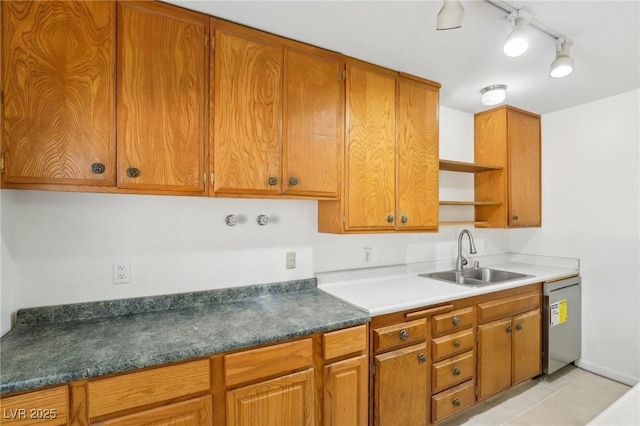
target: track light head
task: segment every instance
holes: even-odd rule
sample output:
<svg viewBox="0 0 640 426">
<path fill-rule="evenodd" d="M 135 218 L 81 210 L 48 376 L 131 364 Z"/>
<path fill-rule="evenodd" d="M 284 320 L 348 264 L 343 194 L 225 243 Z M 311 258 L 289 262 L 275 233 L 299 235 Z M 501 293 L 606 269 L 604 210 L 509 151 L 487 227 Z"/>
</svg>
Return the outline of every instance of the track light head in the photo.
<svg viewBox="0 0 640 426">
<path fill-rule="evenodd" d="M 506 19 L 512 24 L 513 28 L 512 32 L 508 36 L 503 47 L 503 52 L 506 56 L 513 57 L 519 56 L 525 53 L 528 48 L 528 38 L 527 31 L 530 21 L 530 15 L 522 9 L 516 12 L 512 12 Z"/>
<path fill-rule="evenodd" d="M 462 27 L 464 13 L 464 9 L 461 4 L 460 0 L 443 0 L 443 5 L 437 16 L 436 30 L 445 30 L 454 29 Z"/>
<path fill-rule="evenodd" d="M 490 106 L 497 105 L 503 102 L 506 98 L 506 92 L 507 86 L 503 84 L 498 84 L 485 87 L 486 88 L 481 89 L 481 100 L 482 104 L 486 106 Z"/>
<path fill-rule="evenodd" d="M 568 40 L 558 39 L 556 42 L 556 56 L 550 67 L 550 77 L 555 78 L 562 78 L 572 73 L 574 69 L 574 59 L 570 55 L 570 48 L 571 44 Z"/>
</svg>

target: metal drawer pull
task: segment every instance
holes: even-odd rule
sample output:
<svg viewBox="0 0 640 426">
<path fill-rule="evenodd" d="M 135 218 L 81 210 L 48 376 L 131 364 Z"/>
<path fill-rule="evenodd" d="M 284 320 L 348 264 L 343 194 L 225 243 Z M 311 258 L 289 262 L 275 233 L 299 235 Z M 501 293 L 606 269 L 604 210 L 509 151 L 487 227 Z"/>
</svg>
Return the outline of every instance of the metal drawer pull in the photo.
<svg viewBox="0 0 640 426">
<path fill-rule="evenodd" d="M 289 181 L 289 184 L 292 186 L 296 186 L 299 182 L 299 180 L 295 177 L 291 177 Z"/>
<path fill-rule="evenodd" d="M 401 330 L 400 332 L 400 336 L 401 340 L 405 340 L 408 339 L 409 335 L 408 331 L 406 330 Z"/>
<path fill-rule="evenodd" d="M 97 174 L 101 174 L 105 172 L 105 168 L 104 164 L 100 163 L 93 163 L 91 167 L 92 173 Z"/>
<path fill-rule="evenodd" d="M 522 324 L 518 323 L 516 326 L 516 330 L 522 330 L 523 328 Z"/>
<path fill-rule="evenodd" d="M 462 345 L 461 344 L 459 340 L 455 340 L 454 343 L 453 343 L 456 348 L 458 348 Z"/>
<path fill-rule="evenodd" d="M 136 168 L 128 168 L 127 171 L 127 176 L 130 178 L 137 178 L 139 175 L 139 170 Z"/>
<path fill-rule="evenodd" d="M 453 325 L 458 325 L 460 322 L 460 317 L 456 315 L 456 316 L 453 317 L 452 320 Z"/>
<path fill-rule="evenodd" d="M 511 333 L 512 331 L 512 327 L 510 324 L 506 326 L 506 331 L 507 333 Z"/>
<path fill-rule="evenodd" d="M 426 358 L 425 354 L 421 353 L 418 355 L 418 359 L 419 363 L 423 363 L 426 362 Z"/>
<path fill-rule="evenodd" d="M 453 376 L 459 376 L 461 372 L 461 371 L 458 367 L 454 367 L 452 371 Z"/>
<path fill-rule="evenodd" d="M 279 180 L 275 177 L 269 177 L 268 179 L 268 183 L 270 186 L 274 186 L 277 185 L 278 181 Z"/>
<path fill-rule="evenodd" d="M 404 215 L 406 216 L 402 216 L 401 221 L 404 225 L 405 224 L 408 222 L 409 219 L 408 216 Z"/>
<path fill-rule="evenodd" d="M 395 219 L 393 215 L 388 215 L 387 220 L 387 222 L 391 223 L 394 222 Z"/>
<path fill-rule="evenodd" d="M 455 407 L 459 407 L 461 403 L 460 399 L 458 398 L 454 398 L 452 401 L 452 405 Z"/>
</svg>

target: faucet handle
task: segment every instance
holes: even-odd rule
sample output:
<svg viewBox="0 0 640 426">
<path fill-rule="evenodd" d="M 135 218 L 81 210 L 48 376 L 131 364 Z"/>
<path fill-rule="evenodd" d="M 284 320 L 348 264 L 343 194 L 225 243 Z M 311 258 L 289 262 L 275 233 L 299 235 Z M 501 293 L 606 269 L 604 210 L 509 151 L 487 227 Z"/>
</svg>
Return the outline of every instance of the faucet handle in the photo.
<svg viewBox="0 0 640 426">
<path fill-rule="evenodd" d="M 466 258 L 462 257 L 462 265 L 465 266 L 468 264 L 468 260 Z"/>
<path fill-rule="evenodd" d="M 474 266 L 472 266 L 476 269 L 480 267 L 480 262 L 476 260 L 475 262 L 474 260 Z"/>
</svg>

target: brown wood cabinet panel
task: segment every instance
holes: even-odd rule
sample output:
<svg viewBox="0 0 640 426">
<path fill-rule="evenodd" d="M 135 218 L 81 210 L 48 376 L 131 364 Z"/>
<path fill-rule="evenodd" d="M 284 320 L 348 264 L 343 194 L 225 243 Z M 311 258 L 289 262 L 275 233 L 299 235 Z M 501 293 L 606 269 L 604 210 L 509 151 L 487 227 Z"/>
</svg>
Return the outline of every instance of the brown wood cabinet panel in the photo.
<svg viewBox="0 0 640 426">
<path fill-rule="evenodd" d="M 203 426 L 212 425 L 212 407 L 211 396 L 206 396 L 194 399 L 172 404 L 125 416 L 92 424 L 103 426 L 138 426 L 142 425 L 149 426 Z"/>
<path fill-rule="evenodd" d="M 366 352 L 367 346 L 367 329 L 366 324 L 354 327 L 323 334 L 323 348 L 325 361 L 342 356 L 359 353 Z"/>
<path fill-rule="evenodd" d="M 473 405 L 475 402 L 474 388 L 473 381 L 469 381 L 448 390 L 432 396 L 432 417 L 433 422 L 439 421 L 456 413 L 463 410 L 468 407 Z"/>
<path fill-rule="evenodd" d="M 2 1 L 3 105 L 3 154 L 5 161 L 4 183 L 88 185 L 115 186 L 115 84 L 114 79 L 115 57 L 115 6 L 114 2 Z"/>
<path fill-rule="evenodd" d="M 276 194 L 281 193 L 281 136 L 283 89 L 283 47 L 264 36 L 261 32 L 213 19 L 212 26 L 215 30 L 215 59 L 211 77 L 214 99 L 212 110 L 213 134 L 213 166 L 215 174 L 214 191 L 219 193 Z"/>
<path fill-rule="evenodd" d="M 207 108 L 208 30 L 208 16 L 157 2 L 118 2 L 118 51 L 117 58 L 118 78 L 118 186 L 122 188 L 204 193 L 206 168 L 205 154 L 207 130 Z"/>
<path fill-rule="evenodd" d="M 374 415 L 375 426 L 384 426 L 407 425 L 417 426 L 426 425 L 429 417 L 428 396 L 428 384 L 429 364 L 426 359 L 427 351 L 426 343 L 424 343 L 375 356 Z"/>
<path fill-rule="evenodd" d="M 432 391 L 436 393 L 467 380 L 473 377 L 475 372 L 475 359 L 473 351 L 470 351 L 444 360 L 433 364 L 431 377 L 432 381 Z"/>
<path fill-rule="evenodd" d="M 175 398 L 209 390 L 210 386 L 210 380 L 209 359 L 195 361 L 110 377 L 89 381 L 87 385 L 89 417 L 94 418 L 108 414 L 146 405 L 170 400 Z"/>
<path fill-rule="evenodd" d="M 373 347 L 375 353 L 392 348 L 424 340 L 426 336 L 426 320 L 424 319 L 409 321 L 389 326 L 377 328 L 373 333 Z"/>
<path fill-rule="evenodd" d="M 432 230 L 438 228 L 439 192 L 439 146 L 438 103 L 439 91 L 436 87 L 417 83 L 409 79 L 397 78 L 397 131 L 397 187 L 396 228 L 410 230 Z"/>
<path fill-rule="evenodd" d="M 258 379 L 282 374 L 312 366 L 313 360 L 312 339 L 305 339 L 256 349 L 239 352 L 233 354 L 225 355 L 224 359 L 225 365 L 225 382 L 227 386 L 231 386 Z"/>
<path fill-rule="evenodd" d="M 434 316 L 431 321 L 432 327 L 432 334 L 434 337 L 472 327 L 476 321 L 475 307 L 473 306 Z"/>
<path fill-rule="evenodd" d="M 345 230 L 358 230 L 395 229 L 395 75 L 387 70 L 347 62 L 347 79 L 346 83 L 347 101 L 347 137 L 345 191 L 346 213 Z"/>
<path fill-rule="evenodd" d="M 69 398 L 67 385 L 33 392 L 20 395 L 0 398 L 0 410 L 2 413 L 2 425 L 25 426 L 34 425 L 51 426 L 66 425 L 68 421 L 68 416 Z"/>
<path fill-rule="evenodd" d="M 324 378 L 324 426 L 341 426 L 345 425 L 364 426 L 368 425 L 368 358 L 366 354 L 361 356 L 334 363 L 325 367 Z"/>
<path fill-rule="evenodd" d="M 513 365 L 512 384 L 516 384 L 520 382 L 535 376 L 541 372 L 541 354 L 542 350 L 541 343 L 541 314 L 539 309 L 513 317 L 512 323 L 513 337 Z"/>
<path fill-rule="evenodd" d="M 433 339 L 432 342 L 432 359 L 436 361 L 467 351 L 473 348 L 475 344 L 475 330 L 472 328 L 460 332 Z"/>
<path fill-rule="evenodd" d="M 283 137 L 283 190 L 284 194 L 330 197 L 338 197 L 341 177 L 342 155 L 344 143 L 344 86 L 342 75 L 344 68 L 344 61 L 337 55 L 323 57 L 301 51 L 285 49 Z"/>
<path fill-rule="evenodd" d="M 227 426 L 315 426 L 315 389 L 313 368 L 263 382 L 232 390 L 227 392 Z"/>
<path fill-rule="evenodd" d="M 478 326 L 478 361 L 477 366 L 478 400 L 482 400 L 508 388 L 511 386 L 512 350 L 511 318 L 507 318 Z"/>
<path fill-rule="evenodd" d="M 478 322 L 481 323 L 501 318 L 503 318 L 524 312 L 540 307 L 541 297 L 539 290 L 538 292 L 529 293 L 482 303 L 478 304 Z"/>
</svg>

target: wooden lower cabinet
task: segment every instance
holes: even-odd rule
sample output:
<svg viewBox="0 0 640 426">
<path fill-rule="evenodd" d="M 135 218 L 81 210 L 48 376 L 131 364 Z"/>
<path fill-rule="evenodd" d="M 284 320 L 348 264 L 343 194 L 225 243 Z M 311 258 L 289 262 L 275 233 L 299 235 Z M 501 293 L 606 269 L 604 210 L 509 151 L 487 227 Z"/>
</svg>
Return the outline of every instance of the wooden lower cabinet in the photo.
<svg viewBox="0 0 640 426">
<path fill-rule="evenodd" d="M 357 426 L 366 426 L 368 422 L 368 395 L 367 376 L 368 358 L 366 354 L 361 356 L 330 364 L 325 366 L 324 377 L 324 426 L 340 426 L 344 425 Z"/>
<path fill-rule="evenodd" d="M 2 416 L 0 419 L 0 423 L 4 425 L 19 426 L 37 425 L 48 426 L 59 426 L 68 424 L 69 391 L 67 386 L 60 386 L 58 387 L 36 391 L 20 395 L 5 397 L 0 398 L 0 409 Z"/>
<path fill-rule="evenodd" d="M 104 426 L 201 426 L 212 425 L 212 407 L 211 396 L 206 396 L 198 398 L 164 406 L 134 414 L 105 421 L 93 424 Z"/>
<path fill-rule="evenodd" d="M 469 381 L 448 390 L 432 396 L 432 418 L 434 422 L 436 422 L 455 414 L 471 406 L 475 403 L 475 394 L 473 381 Z"/>
</svg>

